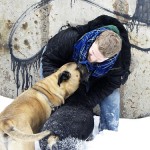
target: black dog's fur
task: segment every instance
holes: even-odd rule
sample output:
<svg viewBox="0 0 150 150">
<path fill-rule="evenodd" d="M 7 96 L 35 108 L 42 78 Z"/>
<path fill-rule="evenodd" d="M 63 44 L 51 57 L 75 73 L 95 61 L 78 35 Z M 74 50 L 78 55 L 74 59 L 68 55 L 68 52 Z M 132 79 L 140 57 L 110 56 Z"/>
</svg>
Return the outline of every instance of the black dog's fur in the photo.
<svg viewBox="0 0 150 150">
<path fill-rule="evenodd" d="M 62 106 L 51 115 L 51 116 L 44 125 L 42 129 L 42 131 L 46 130 L 50 130 L 51 131 L 53 135 L 57 135 L 58 136 L 60 140 L 62 140 L 68 137 L 72 137 L 77 138 L 82 140 L 86 140 L 92 132 L 94 127 L 94 121 L 92 108 L 87 105 L 87 100 L 82 92 L 78 92 L 80 91 L 77 92 L 67 100 L 68 102 Z M 47 142 L 48 137 L 43 138 L 45 139 L 40 140 L 40 144 L 41 150 L 45 150 L 48 149 L 47 146 L 48 143 Z M 67 146 L 66 149 L 64 150 L 67 150 Z"/>
</svg>

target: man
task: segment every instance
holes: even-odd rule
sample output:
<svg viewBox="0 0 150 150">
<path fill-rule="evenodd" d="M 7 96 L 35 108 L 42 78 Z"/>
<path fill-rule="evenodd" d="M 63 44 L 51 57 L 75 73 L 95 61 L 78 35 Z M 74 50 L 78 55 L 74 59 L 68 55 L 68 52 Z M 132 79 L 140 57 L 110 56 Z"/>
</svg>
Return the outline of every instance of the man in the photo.
<svg viewBox="0 0 150 150">
<path fill-rule="evenodd" d="M 119 120 L 120 102 L 120 96 L 118 88 L 125 83 L 127 79 L 130 72 L 129 71 L 131 56 L 130 50 L 131 48 L 128 37 L 128 33 L 122 24 L 116 19 L 106 15 L 102 15 L 84 25 L 80 25 L 75 27 L 71 27 L 58 33 L 54 37 L 50 39 L 43 54 L 42 58 L 42 62 L 43 76 L 45 77 L 54 72 L 58 68 L 67 62 L 74 61 L 80 64 L 85 65 L 90 73 L 89 79 L 85 84 L 80 87 L 78 91 L 84 93 L 86 100 L 83 100 L 83 104 L 84 103 L 92 108 L 98 104 L 99 104 L 101 109 L 100 116 L 100 121 L 99 130 L 101 131 L 105 129 L 110 130 L 117 131 L 118 127 Z"/>
</svg>

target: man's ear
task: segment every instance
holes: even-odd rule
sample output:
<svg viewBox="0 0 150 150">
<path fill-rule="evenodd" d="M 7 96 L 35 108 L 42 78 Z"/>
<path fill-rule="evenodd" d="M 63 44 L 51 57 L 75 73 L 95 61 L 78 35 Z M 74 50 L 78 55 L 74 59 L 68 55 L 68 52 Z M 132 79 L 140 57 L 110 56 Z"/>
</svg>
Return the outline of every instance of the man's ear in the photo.
<svg viewBox="0 0 150 150">
<path fill-rule="evenodd" d="M 58 79 L 58 84 L 60 87 L 60 84 L 64 81 L 70 80 L 69 79 L 71 76 L 70 72 L 66 71 L 63 71 L 63 72 L 59 74 Z"/>
</svg>

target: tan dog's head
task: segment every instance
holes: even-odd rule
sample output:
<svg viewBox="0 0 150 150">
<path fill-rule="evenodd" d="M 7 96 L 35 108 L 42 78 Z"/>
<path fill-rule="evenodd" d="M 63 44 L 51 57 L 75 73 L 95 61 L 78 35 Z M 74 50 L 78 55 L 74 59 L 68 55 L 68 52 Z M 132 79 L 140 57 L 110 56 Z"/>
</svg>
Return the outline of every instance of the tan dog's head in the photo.
<svg viewBox="0 0 150 150">
<path fill-rule="evenodd" d="M 36 83 L 33 87 L 35 89 L 39 91 L 48 97 L 48 98 L 55 106 L 59 106 L 64 103 L 64 100 L 74 93 L 78 88 L 80 84 L 81 81 L 84 81 L 83 77 L 84 78 L 85 78 L 87 73 L 87 68 L 86 70 L 84 66 L 78 65 L 74 62 L 70 62 L 70 63 L 65 64 L 61 67 L 54 73 L 40 81 Z"/>
<path fill-rule="evenodd" d="M 87 73 L 87 70 L 82 68 L 81 66 L 79 67 L 76 63 L 72 62 L 68 63 L 64 65 L 60 68 L 59 68 L 57 72 L 58 74 L 58 85 L 61 89 L 62 87 L 66 92 L 65 100 L 68 97 L 78 89 L 80 82 L 84 80 L 83 77 L 86 77 L 83 75 Z"/>
</svg>

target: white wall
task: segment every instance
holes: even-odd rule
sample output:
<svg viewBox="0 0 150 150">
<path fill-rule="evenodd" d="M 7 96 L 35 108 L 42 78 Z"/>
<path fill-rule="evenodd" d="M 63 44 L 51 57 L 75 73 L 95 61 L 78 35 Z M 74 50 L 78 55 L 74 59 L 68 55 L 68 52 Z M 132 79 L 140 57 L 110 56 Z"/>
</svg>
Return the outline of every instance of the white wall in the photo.
<svg viewBox="0 0 150 150">
<path fill-rule="evenodd" d="M 131 23 L 128 20 L 118 16 L 103 9 L 103 7 L 113 12 L 113 10 L 128 14 L 132 17 L 137 7 L 136 0 L 107 0 L 103 1 L 97 0 L 90 0 L 97 5 L 90 4 L 85 0 L 43 0 L 42 3 L 49 2 L 42 7 L 38 8 L 40 0 L 0 0 L 0 76 L 1 74 L 0 83 L 1 84 L 0 91 L 0 95 L 12 98 L 16 97 L 16 87 L 13 74 L 11 70 L 11 64 L 9 51 L 8 46 L 9 36 L 11 31 L 14 24 L 17 24 L 15 32 L 12 39 L 13 49 L 15 56 L 23 59 L 28 58 L 32 56 L 41 49 L 41 48 L 47 41 L 51 37 L 58 32 L 58 31 L 62 26 L 67 24 L 68 22 L 72 24 L 83 24 L 92 19 L 100 15 L 105 14 L 118 18 L 121 21 L 125 23 Z M 125 85 L 121 87 L 121 111 L 122 117 L 135 118 L 140 116 L 144 116 L 150 113 L 150 53 L 146 53 L 136 49 L 132 47 L 132 58 L 131 73 L 129 79 Z M 136 26 L 132 32 L 128 28 L 131 43 L 143 48 L 149 48 L 150 46 L 149 39 L 150 41 L 150 28 L 149 24 L 139 22 L 141 23 L 138 27 L 138 32 L 136 32 Z M 34 82 L 39 79 L 38 73 L 34 72 L 33 73 Z M 150 5 L 150 1 L 144 0 L 143 3 L 146 2 Z M 17 21 L 20 16 L 22 18 L 17 22 Z M 37 9 L 33 6 L 37 5 Z"/>
</svg>

